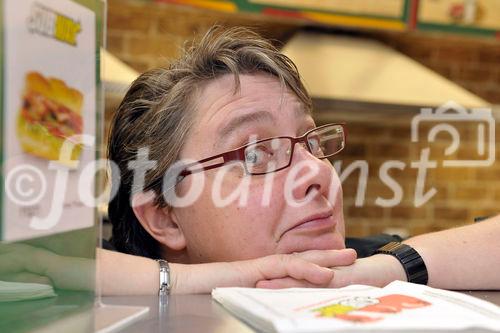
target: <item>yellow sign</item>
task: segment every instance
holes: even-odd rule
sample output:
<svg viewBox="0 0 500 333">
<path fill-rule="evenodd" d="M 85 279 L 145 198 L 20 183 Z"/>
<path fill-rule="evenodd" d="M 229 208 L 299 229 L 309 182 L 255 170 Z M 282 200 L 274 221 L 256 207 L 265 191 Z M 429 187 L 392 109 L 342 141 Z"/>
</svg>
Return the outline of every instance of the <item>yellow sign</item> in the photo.
<svg viewBox="0 0 500 333">
<path fill-rule="evenodd" d="M 77 45 L 77 36 L 81 31 L 81 23 L 66 16 L 61 14 L 45 6 L 36 3 L 33 4 L 28 22 L 28 30 L 32 33 L 39 34 L 44 36 L 53 38 L 62 42 L 75 46 Z"/>
</svg>

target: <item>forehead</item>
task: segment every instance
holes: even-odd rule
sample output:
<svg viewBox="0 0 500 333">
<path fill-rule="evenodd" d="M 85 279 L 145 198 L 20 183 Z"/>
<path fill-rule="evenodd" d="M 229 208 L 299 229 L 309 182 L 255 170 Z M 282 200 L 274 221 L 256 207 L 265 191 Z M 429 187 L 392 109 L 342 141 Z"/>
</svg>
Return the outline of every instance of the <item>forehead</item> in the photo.
<svg viewBox="0 0 500 333">
<path fill-rule="evenodd" d="M 240 85 L 239 90 L 235 90 L 234 75 L 228 74 L 207 83 L 201 90 L 198 96 L 196 117 L 197 119 L 196 123 L 206 128 L 216 127 L 221 124 L 226 123 L 233 118 L 238 117 L 245 113 L 260 112 L 264 111 L 270 113 L 271 116 L 279 117 L 280 121 L 308 115 L 303 104 L 292 91 L 283 86 L 277 78 L 271 75 L 261 73 L 257 74 L 239 75 Z"/>
<path fill-rule="evenodd" d="M 232 135 L 239 132 L 242 128 L 253 128 L 262 125 L 274 129 L 278 128 L 279 135 L 292 134 L 283 132 L 290 128 L 295 128 L 298 122 L 304 122 L 304 118 L 313 121 L 302 103 L 291 90 L 283 87 L 276 77 L 266 74 L 256 74 L 240 75 L 240 89 L 235 90 L 235 82 L 233 74 L 227 74 L 205 84 L 198 91 L 195 101 L 195 117 L 192 129 L 181 154 L 185 157 L 195 156 L 199 157 L 228 150 L 220 146 L 220 142 L 226 142 L 222 135 Z"/>
</svg>

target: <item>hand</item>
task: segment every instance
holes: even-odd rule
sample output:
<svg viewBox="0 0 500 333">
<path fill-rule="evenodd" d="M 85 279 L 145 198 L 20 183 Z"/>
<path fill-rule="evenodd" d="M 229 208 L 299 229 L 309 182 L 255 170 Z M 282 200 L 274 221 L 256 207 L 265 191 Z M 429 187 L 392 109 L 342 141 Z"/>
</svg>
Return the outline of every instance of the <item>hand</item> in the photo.
<svg viewBox="0 0 500 333">
<path fill-rule="evenodd" d="M 333 278 L 326 287 L 333 288 L 338 288 L 353 284 L 361 284 L 382 287 L 395 280 L 406 281 L 406 275 L 402 266 L 397 259 L 392 256 L 382 254 L 356 260 L 352 265 L 336 265 L 332 269 L 334 274 Z M 278 288 L 303 287 L 315 287 L 306 281 L 298 281 L 287 277 L 257 283 L 257 287 L 277 289 Z"/>
<path fill-rule="evenodd" d="M 50 278 L 45 275 L 46 267 L 44 267 L 45 262 L 52 261 L 53 253 L 23 244 L 2 244 L 0 247 L 0 280 L 18 282 L 27 282 L 47 284 L 52 285 Z"/>
<path fill-rule="evenodd" d="M 406 281 L 406 274 L 400 262 L 394 257 L 390 255 L 378 254 L 373 256 L 356 260 L 354 264 L 350 266 L 340 267 L 333 268 L 335 276 L 329 287 L 334 288 L 338 288 L 353 284 L 359 284 L 383 287 L 393 281 L 397 280 Z"/>
<path fill-rule="evenodd" d="M 95 271 L 94 267 L 95 263 L 92 259 L 68 257 L 58 255 L 48 250 L 20 243 L 13 244 L 0 244 L 0 280 L 19 282 L 29 282 L 47 284 L 52 285 L 57 288 L 76 290 L 89 290 L 93 289 L 94 277 Z"/>
<path fill-rule="evenodd" d="M 173 286 L 171 290 L 175 293 L 207 293 L 216 287 L 265 287 L 273 281 L 284 280 L 303 286 L 318 287 L 326 287 L 330 284 L 333 277 L 333 271 L 328 267 L 343 265 L 350 265 L 356 260 L 356 252 L 350 248 L 343 250 L 312 250 L 300 253 L 272 255 L 260 258 L 226 263 L 215 263 L 195 265 L 175 265 L 172 270 Z"/>
</svg>

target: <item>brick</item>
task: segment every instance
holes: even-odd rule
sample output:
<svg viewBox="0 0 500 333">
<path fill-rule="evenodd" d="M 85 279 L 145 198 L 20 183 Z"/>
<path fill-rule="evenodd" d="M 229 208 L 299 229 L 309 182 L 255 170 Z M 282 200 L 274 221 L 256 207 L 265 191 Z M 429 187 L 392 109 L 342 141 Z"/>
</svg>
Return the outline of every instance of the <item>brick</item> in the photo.
<svg viewBox="0 0 500 333">
<path fill-rule="evenodd" d="M 380 197 L 380 198 L 385 199 L 390 199 L 394 196 L 394 192 L 387 186 L 382 183 L 383 182 L 377 181 L 379 182 L 374 182 L 370 183 L 367 187 L 367 191 L 366 196 L 370 201 L 371 202 L 375 203 L 376 199 Z"/>
<path fill-rule="evenodd" d="M 238 25 L 231 21 L 231 16 L 226 14 L 214 11 L 209 11 L 173 6 L 169 6 L 170 12 L 169 14 L 159 18 L 158 23 L 158 34 L 174 34 L 186 37 L 188 39 L 204 33 L 207 29 L 216 24 L 228 27 Z M 249 21 L 242 19 L 240 24 L 247 26 L 253 25 Z"/>
<path fill-rule="evenodd" d="M 444 184 L 438 183 L 429 179 L 427 179 L 425 183 L 424 193 L 428 192 L 432 188 L 436 188 L 436 193 L 425 203 L 423 207 L 427 207 L 427 205 L 432 205 L 437 202 L 443 202 L 447 204 L 450 197 L 450 190 L 446 181 Z M 413 206 L 415 202 L 415 191 L 416 181 L 406 184 L 404 189 L 405 193 L 405 197 Z"/>
<path fill-rule="evenodd" d="M 358 164 L 356 164 L 356 168 L 355 168 L 348 174 L 347 178 L 343 181 L 347 183 L 352 182 L 358 182 L 358 179 L 360 179 L 361 170 L 366 168 L 365 165 L 369 166 L 368 167 L 368 172 L 370 172 L 370 168 L 369 164 L 365 164 L 366 161 L 362 160 L 361 159 L 360 166 L 362 167 L 358 167 Z M 349 168 L 350 168 L 353 163 L 358 163 L 354 160 L 350 159 L 343 159 L 339 161 L 341 162 L 339 175 L 342 174 L 344 178 L 347 174 L 344 172 Z"/>
<path fill-rule="evenodd" d="M 483 209 L 471 209 L 469 218 L 471 223 L 473 222 L 475 218 L 480 217 L 492 217 L 497 215 L 500 214 L 500 212 L 498 209 L 492 208 L 485 208 Z"/>
<path fill-rule="evenodd" d="M 132 9 L 127 8 L 120 10 L 115 9 L 117 8 L 110 8 L 108 12 L 107 24 L 110 31 L 114 32 L 119 31 L 132 31 L 140 33 L 146 33 L 149 31 L 152 24 L 152 19 L 147 15 L 139 9 L 130 8 Z"/>
<path fill-rule="evenodd" d="M 465 80 L 455 79 L 455 83 L 459 85 L 473 93 L 478 95 L 481 96 L 480 93 L 484 90 L 487 85 L 486 83 L 473 82 Z"/>
<path fill-rule="evenodd" d="M 461 208 L 438 207 L 437 207 L 434 212 L 435 218 L 438 219 L 444 219 L 449 220 L 458 221 L 458 223 L 465 223 L 467 220 L 469 215 L 467 209 Z"/>
<path fill-rule="evenodd" d="M 374 178 L 370 178 L 369 183 L 367 189 L 367 199 L 375 200 L 379 197 L 385 199 L 391 199 L 394 195 L 394 191 L 380 179 L 378 177 Z M 410 200 L 414 193 L 408 190 L 415 182 L 415 179 L 407 176 L 403 178 L 402 173 L 397 174 L 395 173 L 390 177 L 402 188 L 403 194 L 403 200 L 408 199 Z"/>
<path fill-rule="evenodd" d="M 425 65 L 437 73 L 447 78 L 449 78 L 453 77 L 453 74 L 455 70 L 456 64 L 444 62 L 440 62 L 430 61 L 429 62 L 425 62 L 424 65 Z"/>
<path fill-rule="evenodd" d="M 478 59 L 480 63 L 484 63 L 499 64 L 500 62 L 500 48 L 498 44 L 486 47 L 485 46 L 481 47 L 482 48 L 478 50 Z"/>
<path fill-rule="evenodd" d="M 415 219 L 423 219 L 427 218 L 428 214 L 427 213 L 427 209 L 425 205 L 421 207 L 417 208 L 412 206 L 406 206 L 401 205 L 394 207 L 390 208 L 390 215 L 392 218 Z"/>
<path fill-rule="evenodd" d="M 456 199 L 472 201 L 479 200 L 487 199 L 491 198 L 491 192 L 487 188 L 483 188 L 477 185 L 475 186 L 470 186 L 461 185 L 456 188 L 454 192 L 454 198 Z"/>
<path fill-rule="evenodd" d="M 500 189 L 496 189 L 495 192 L 495 196 L 494 194 L 495 201 L 500 202 Z"/>
<path fill-rule="evenodd" d="M 434 232 L 443 230 L 444 229 L 442 226 L 430 224 L 427 224 L 423 225 L 412 225 L 409 227 L 409 231 L 411 236 L 416 236 L 422 234 Z"/>
<path fill-rule="evenodd" d="M 463 63 L 468 63 L 476 61 L 478 57 L 477 50 L 473 48 L 465 48 L 460 45 L 441 45 L 436 53 L 436 59 L 441 61 Z"/>
<path fill-rule="evenodd" d="M 410 143 L 411 141 L 411 131 L 410 127 L 389 127 L 388 130 L 388 134 L 391 139 L 396 140 L 400 143 Z"/>
<path fill-rule="evenodd" d="M 491 103 L 500 104 L 500 85 L 498 85 L 493 88 L 485 88 L 474 92 L 477 94 L 481 97 L 487 101 Z"/>
<path fill-rule="evenodd" d="M 500 84 L 500 66 L 497 66 L 496 71 L 494 78 L 495 80 L 494 82 L 495 86 L 499 86 Z"/>
<path fill-rule="evenodd" d="M 436 189 L 436 193 L 432 200 L 434 200 L 438 201 L 439 200 L 443 201 L 444 200 L 448 200 L 450 197 L 450 190 L 447 183 L 443 184 L 435 184 L 432 186 Z"/>
<path fill-rule="evenodd" d="M 342 185 L 344 197 L 345 198 L 351 198 L 354 200 L 356 196 L 358 189 L 358 182 L 353 177 L 351 181 L 349 176 L 349 182 L 347 179 Z"/>
<path fill-rule="evenodd" d="M 346 224 L 346 236 L 349 237 L 365 237 L 369 235 L 370 235 L 370 233 L 369 228 L 367 223 L 353 223 L 353 221 L 351 218 L 350 222 Z"/>
<path fill-rule="evenodd" d="M 139 60 L 135 58 L 122 57 L 121 60 L 136 70 L 141 73 L 142 73 L 154 67 L 150 65 L 149 61 Z"/>
<path fill-rule="evenodd" d="M 380 157 L 391 159 L 408 158 L 409 154 L 409 146 L 395 143 L 389 144 L 390 143 L 379 144 L 375 143 L 369 148 L 369 152 L 370 156 L 381 158 Z"/>
<path fill-rule="evenodd" d="M 481 67 L 480 63 L 473 66 L 474 67 L 462 65 L 458 67 L 456 72 L 454 76 L 454 79 L 462 80 L 470 82 L 488 82 L 494 77 L 494 73 L 492 72 L 490 68 L 485 67 Z"/>
<path fill-rule="evenodd" d="M 369 235 L 375 235 L 385 233 L 387 233 L 387 229 L 389 228 L 393 228 L 396 226 L 388 225 L 383 224 L 385 223 L 378 222 L 380 223 L 373 223 L 368 225 L 369 231 Z M 395 222 L 391 221 L 389 222 L 393 223 Z"/>
<path fill-rule="evenodd" d="M 436 51 L 431 48 L 427 47 L 420 47 L 422 46 L 417 44 L 417 45 L 412 46 L 403 48 L 398 48 L 401 52 L 409 56 L 409 57 L 418 59 L 418 61 L 422 62 L 429 61 L 434 58 L 435 52 Z"/>
<path fill-rule="evenodd" d="M 436 226 L 436 229 L 441 230 L 445 230 L 458 227 L 469 224 L 472 224 L 473 222 L 467 219 L 461 220 L 448 220 L 436 219 L 433 224 Z"/>
<path fill-rule="evenodd" d="M 481 156 L 483 155 L 479 155 L 479 153 L 477 149 L 477 147 L 471 147 L 471 145 L 461 145 L 458 150 L 456 154 L 457 159 L 460 160 L 483 160 L 487 158 L 487 155 Z"/>
<path fill-rule="evenodd" d="M 493 167 L 477 168 L 475 171 L 475 176 L 476 180 L 493 182 L 497 181 L 497 183 L 500 179 L 500 168 L 494 165 Z"/>
<path fill-rule="evenodd" d="M 343 153 L 344 156 L 355 157 L 359 158 L 362 157 L 366 157 L 367 154 L 366 149 L 366 145 L 362 143 L 348 143 Z"/>
<path fill-rule="evenodd" d="M 428 140 L 429 132 L 436 126 L 440 125 L 442 122 L 434 121 L 426 121 L 419 124 L 418 136 L 419 140 L 416 144 L 422 145 L 423 147 L 430 146 L 440 146 L 446 148 L 450 144 L 452 139 L 451 135 L 448 131 L 444 130 L 437 132 L 434 138 L 434 141 L 430 142 Z M 477 132 L 478 127 L 477 122 L 460 122 L 446 122 L 450 125 L 457 131 L 460 137 L 462 143 L 463 140 L 476 142 Z"/>
<path fill-rule="evenodd" d="M 383 217 L 384 213 L 382 207 L 364 205 L 366 206 L 360 207 L 349 207 L 348 211 L 348 215 L 351 217 L 375 218 L 379 218 Z"/>
<path fill-rule="evenodd" d="M 176 58 L 179 56 L 180 52 L 181 41 L 177 39 L 170 36 L 164 37 L 152 37 L 148 38 L 136 37 L 132 37 L 127 40 L 127 46 L 130 56 L 142 56 L 146 54 L 150 57 L 157 57 L 159 56 L 169 58 Z"/>
<path fill-rule="evenodd" d="M 434 174 L 435 178 L 441 182 L 446 181 L 457 181 L 459 182 L 469 180 L 474 180 L 474 170 L 469 168 L 453 168 L 437 167 L 439 168 L 428 170 L 428 171 Z"/>
<path fill-rule="evenodd" d="M 107 50 L 112 53 L 116 55 L 116 54 L 120 54 L 124 52 L 124 46 L 125 42 L 123 37 L 120 33 L 120 35 L 116 35 L 108 34 L 107 39 Z"/>
<path fill-rule="evenodd" d="M 358 122 L 349 126 L 348 139 L 353 138 L 359 138 L 366 141 L 366 138 L 378 138 L 387 137 L 386 127 L 382 125 L 369 123 L 364 123 Z"/>
</svg>

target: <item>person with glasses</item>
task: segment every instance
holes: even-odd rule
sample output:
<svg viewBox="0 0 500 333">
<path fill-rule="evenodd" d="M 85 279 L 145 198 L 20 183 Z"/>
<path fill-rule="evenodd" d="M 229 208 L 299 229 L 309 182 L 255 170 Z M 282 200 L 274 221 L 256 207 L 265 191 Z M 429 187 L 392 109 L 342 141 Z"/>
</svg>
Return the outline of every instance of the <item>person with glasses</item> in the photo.
<svg viewBox="0 0 500 333">
<path fill-rule="evenodd" d="M 500 251 L 498 239 L 500 232 L 500 216 L 474 225 L 415 237 L 400 243 L 391 238 L 378 240 L 372 249 L 360 246 L 355 249 L 366 258 L 356 259 L 356 251 L 346 248 L 341 182 L 330 161 L 346 147 L 347 129 L 343 123 L 317 125 L 311 116 L 312 103 L 294 64 L 267 41 L 247 29 L 235 28 L 226 30 L 216 27 L 167 69 L 157 69 L 144 73 L 133 83 L 115 114 L 109 138 L 108 156 L 112 165 L 112 194 L 108 210 L 113 229 L 110 247 L 117 251 L 97 249 L 97 274 L 102 294 L 207 293 L 215 287 L 232 286 L 274 288 L 295 287 L 341 287 L 352 283 L 382 286 L 396 279 L 451 289 L 500 289 Z M 45 275 L 58 287 L 80 290 L 90 288 L 74 279 L 74 272 L 84 266 L 93 267 L 93 263 L 53 255 L 42 249 L 34 249 L 24 244 L 0 248 L 0 260 L 11 265 L 0 266 L 0 277 L 14 275 L 12 268 L 29 272 L 30 276 Z M 31 264 L 34 250 L 38 257 L 49 256 L 50 268 Z"/>
<path fill-rule="evenodd" d="M 151 70 L 141 75 L 132 85 L 114 115 L 109 136 L 108 157 L 116 166 L 112 171 L 112 196 L 107 213 L 113 226 L 111 244 L 119 252 L 148 258 L 165 260 L 175 283 L 172 291 L 177 292 L 208 291 L 216 285 L 237 285 L 254 286 L 260 280 L 289 277 L 311 286 L 326 286 L 334 275 L 328 267 L 352 264 L 357 256 L 354 250 L 345 249 L 341 183 L 329 159 L 342 151 L 346 144 L 346 129 L 343 123 L 316 125 L 311 115 L 312 102 L 293 63 L 266 40 L 244 28 L 223 29 L 216 26 L 168 68 Z M 121 254 L 102 252 L 106 268 L 118 262 Z M 149 266 L 158 268 L 158 262 L 149 262 Z M 177 277 L 188 273 L 189 278 Z M 135 263 L 140 258 L 129 258 Z"/>
<path fill-rule="evenodd" d="M 370 249 L 357 246 L 356 251 L 366 257 L 356 260 L 356 252 L 346 248 L 341 182 L 330 161 L 346 147 L 347 129 L 344 123 L 316 125 L 311 115 L 312 103 L 294 64 L 267 41 L 243 27 L 225 30 L 216 26 L 167 69 L 157 69 L 142 74 L 132 85 L 115 114 L 109 140 L 109 159 L 118 165 L 119 177 L 113 177 L 113 196 L 109 204 L 109 216 L 113 225 L 112 244 L 120 253 L 101 250 L 98 265 L 105 294 L 153 293 L 157 291 L 181 293 L 210 292 L 215 286 L 243 286 L 272 288 L 295 287 L 339 287 L 354 283 L 382 286 L 396 279 L 451 289 L 500 288 L 497 269 L 489 269 L 491 263 L 500 261 L 500 252 L 494 240 L 500 234 L 498 217 L 475 225 L 415 237 L 402 243 L 400 239 L 378 239 Z M 116 283 L 125 274 L 128 280 Z M 456 248 L 463 248 L 459 257 Z"/>
<path fill-rule="evenodd" d="M 342 207 L 342 190 L 340 180 L 330 161 L 346 147 L 347 129 L 344 123 L 316 125 L 311 115 L 312 103 L 294 64 L 267 41 L 247 29 L 235 28 L 226 30 L 216 27 L 167 69 L 157 69 L 144 73 L 133 83 L 115 114 L 109 138 L 108 155 L 112 168 L 112 195 L 108 209 L 113 228 L 111 244 L 117 252 L 97 249 L 97 280 L 104 295 L 191 293 L 208 293 L 215 287 L 230 286 L 274 288 L 295 287 L 341 287 L 352 283 L 382 286 L 396 279 L 450 289 L 500 289 L 500 216 L 473 225 L 414 237 L 401 243 L 389 238 L 374 242 L 381 249 L 355 248 L 364 258 L 356 259 L 356 251 L 346 248 Z M 58 288 L 83 290 L 91 288 L 85 275 L 93 271 L 94 263 L 88 260 L 64 257 L 24 244 L 9 244 L 0 249 L 0 273 L 0 279 L 52 283 Z M 38 263 L 49 263 L 49 267 L 32 264 L 35 258 L 46 258 Z M 75 267 L 79 267 L 79 276 L 75 276 Z"/>
<path fill-rule="evenodd" d="M 108 143 L 112 188 L 108 211 L 113 227 L 111 244 L 117 252 L 98 249 L 97 271 L 103 294 L 142 294 L 160 291 L 182 293 L 208 292 L 215 286 L 255 286 L 259 281 L 286 278 L 311 286 L 327 286 L 334 276 L 330 267 L 353 264 L 357 254 L 351 249 L 345 249 L 340 180 L 328 159 L 341 152 L 346 144 L 345 125 L 340 123 L 317 126 L 311 116 L 312 102 L 293 63 L 267 41 L 247 29 L 237 28 L 226 30 L 216 26 L 197 44 L 188 49 L 182 57 L 168 67 L 148 71 L 135 80 L 114 115 Z M 43 275 L 39 281 L 50 281 L 60 288 L 81 290 L 89 287 L 74 278 L 75 268 L 92 267 L 93 263 L 54 255 L 45 250 L 24 244 L 0 248 L 0 259 L 11 264 L 0 267 L 0 277 L 18 275 L 16 270 L 28 271 L 29 276 Z M 50 268 L 31 264 L 31 257 L 50 258 Z"/>
<path fill-rule="evenodd" d="M 372 246 L 357 246 L 356 250 L 362 258 L 356 260 L 356 251 L 346 248 L 342 210 L 342 190 L 339 178 L 330 161 L 346 148 L 347 127 L 342 123 L 316 125 L 311 116 L 312 102 L 293 63 L 268 42 L 249 30 L 241 28 L 223 29 L 216 27 L 167 69 L 156 69 L 142 74 L 132 85 L 115 114 L 109 138 L 108 153 L 112 169 L 112 196 L 109 205 L 109 216 L 113 225 L 111 244 L 116 251 L 97 249 L 97 280 L 104 295 L 191 293 L 208 293 L 215 287 L 232 286 L 274 288 L 295 287 L 341 287 L 352 283 L 382 286 L 396 279 L 451 289 L 500 289 L 500 216 L 469 226 L 414 237 L 401 243 L 390 238 L 379 240 Z M 0 250 L 0 279 L 52 283 L 58 288 L 80 290 L 92 288 L 86 275 L 93 272 L 94 262 L 78 258 L 66 258 L 26 244 L 9 244 Z M 45 258 L 38 263 L 49 263 L 49 267 L 33 264 L 33 258 Z"/>
</svg>

